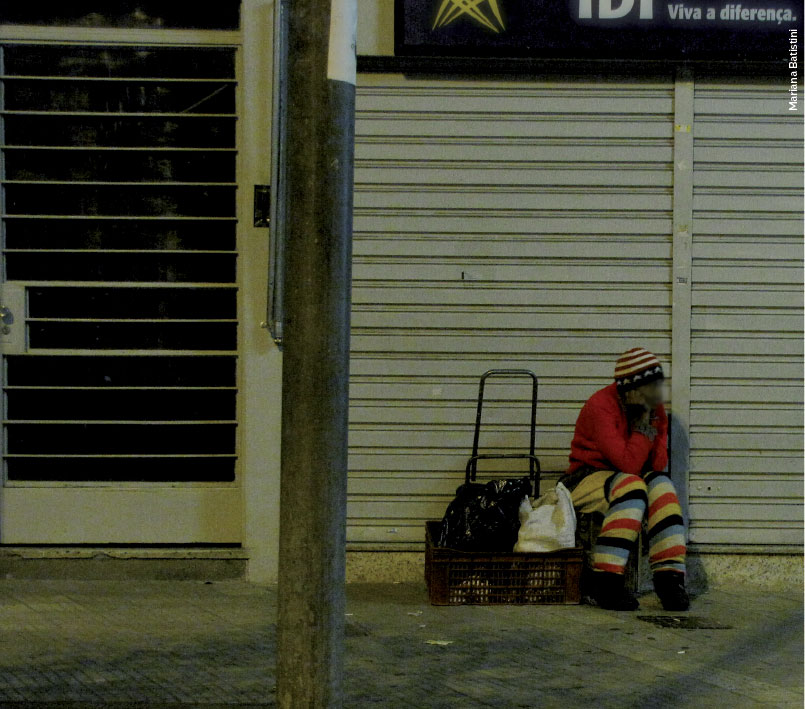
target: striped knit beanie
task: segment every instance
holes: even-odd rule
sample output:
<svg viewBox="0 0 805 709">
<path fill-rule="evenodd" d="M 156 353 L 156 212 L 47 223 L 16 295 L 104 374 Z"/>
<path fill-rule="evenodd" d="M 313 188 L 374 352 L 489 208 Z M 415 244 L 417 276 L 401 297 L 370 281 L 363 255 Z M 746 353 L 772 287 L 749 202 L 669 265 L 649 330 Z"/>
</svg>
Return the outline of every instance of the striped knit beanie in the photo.
<svg viewBox="0 0 805 709">
<path fill-rule="evenodd" d="M 629 350 L 620 356 L 616 363 L 614 376 L 618 389 L 623 392 L 640 387 L 650 382 L 664 378 L 664 374 L 659 361 L 655 355 L 643 348 L 636 347 Z"/>
</svg>

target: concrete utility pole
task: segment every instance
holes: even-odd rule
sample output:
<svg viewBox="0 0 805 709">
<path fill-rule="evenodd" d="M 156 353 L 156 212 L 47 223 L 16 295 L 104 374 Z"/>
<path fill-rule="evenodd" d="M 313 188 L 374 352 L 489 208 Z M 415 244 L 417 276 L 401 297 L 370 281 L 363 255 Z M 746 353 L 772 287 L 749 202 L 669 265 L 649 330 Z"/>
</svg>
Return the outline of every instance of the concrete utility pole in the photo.
<svg viewBox="0 0 805 709">
<path fill-rule="evenodd" d="M 282 709 L 342 707 L 348 406 L 355 80 L 355 33 L 357 0 L 282 0 L 287 25 L 287 140 L 284 305 L 278 625 L 277 701 Z"/>
</svg>

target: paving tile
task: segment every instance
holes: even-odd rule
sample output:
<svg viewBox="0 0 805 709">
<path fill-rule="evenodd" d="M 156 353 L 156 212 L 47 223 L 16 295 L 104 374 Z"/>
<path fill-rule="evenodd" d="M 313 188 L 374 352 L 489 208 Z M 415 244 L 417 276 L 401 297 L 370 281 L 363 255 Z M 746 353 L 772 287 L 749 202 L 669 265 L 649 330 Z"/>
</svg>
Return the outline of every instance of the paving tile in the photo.
<svg viewBox="0 0 805 709">
<path fill-rule="evenodd" d="M 730 628 L 664 628 L 638 620 L 637 615 L 666 615 L 652 593 L 642 596 L 638 613 L 619 613 L 586 606 L 508 606 L 430 607 L 424 588 L 414 584 L 361 584 L 348 587 L 346 650 L 345 707 L 440 709 L 496 707 L 674 709 L 678 707 L 791 708 L 802 706 L 802 593 L 772 594 L 752 587 L 715 589 L 695 598 L 690 613 Z M 0 707 L 85 709 L 91 707 L 241 707 L 273 706 L 276 596 L 274 590 L 239 581 L 73 581 L 2 579 L 0 583 Z M 450 641 L 446 645 L 428 644 L 429 640 Z"/>
</svg>

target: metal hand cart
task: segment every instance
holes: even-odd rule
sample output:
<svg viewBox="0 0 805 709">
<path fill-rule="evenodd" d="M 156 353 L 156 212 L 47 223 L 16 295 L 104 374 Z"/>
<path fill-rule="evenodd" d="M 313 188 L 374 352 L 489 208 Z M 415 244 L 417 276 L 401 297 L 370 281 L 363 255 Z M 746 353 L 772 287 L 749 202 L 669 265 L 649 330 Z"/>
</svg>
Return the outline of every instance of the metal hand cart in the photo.
<svg viewBox="0 0 805 709">
<path fill-rule="evenodd" d="M 529 370 L 521 369 L 492 369 L 484 373 L 480 379 L 473 445 L 471 456 L 468 460 L 465 472 L 465 483 L 476 481 L 478 460 L 519 458 L 529 460 L 529 477 L 532 483 L 532 493 L 535 497 L 539 496 L 541 470 L 539 461 L 535 454 L 536 428 L 536 415 L 538 392 L 538 381 L 536 375 Z M 510 378 L 523 377 L 530 378 L 532 390 L 530 424 L 530 440 L 529 453 L 501 454 L 478 454 L 485 386 L 486 380 L 494 376 Z"/>
<path fill-rule="evenodd" d="M 580 581 L 583 559 L 583 549 L 579 547 L 558 550 L 553 552 L 514 552 L 506 549 L 494 553 L 465 551 L 436 546 L 441 524 L 438 520 L 426 521 L 425 576 L 431 604 L 435 605 L 490 604 L 571 604 L 580 602 Z M 529 463 L 529 476 L 534 496 L 539 496 L 541 470 L 539 461 L 535 453 L 538 380 L 533 371 L 522 369 L 492 369 L 481 375 L 472 451 L 465 469 L 465 483 L 476 481 L 478 460 L 513 458 L 527 459 Z M 490 377 L 531 378 L 531 396 L 530 440 L 528 453 L 478 454 L 485 384 Z"/>
</svg>

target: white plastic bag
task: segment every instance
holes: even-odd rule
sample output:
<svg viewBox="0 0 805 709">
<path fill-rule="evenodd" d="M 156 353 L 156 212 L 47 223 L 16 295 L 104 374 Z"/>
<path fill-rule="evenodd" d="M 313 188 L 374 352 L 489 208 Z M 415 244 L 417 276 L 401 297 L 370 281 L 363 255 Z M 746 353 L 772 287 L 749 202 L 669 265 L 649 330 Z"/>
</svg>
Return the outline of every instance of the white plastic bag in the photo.
<svg viewBox="0 0 805 709">
<path fill-rule="evenodd" d="M 576 517 L 570 493 L 561 482 L 557 482 L 555 489 L 549 491 L 533 501 L 526 497 L 521 504 L 519 511 L 521 525 L 518 534 L 518 539 L 512 551 L 519 552 L 545 552 L 563 548 L 575 547 Z"/>
</svg>

